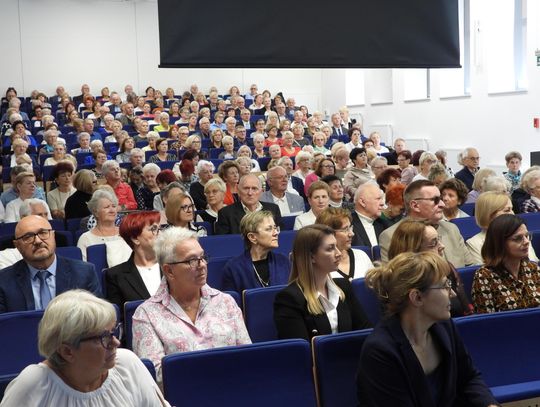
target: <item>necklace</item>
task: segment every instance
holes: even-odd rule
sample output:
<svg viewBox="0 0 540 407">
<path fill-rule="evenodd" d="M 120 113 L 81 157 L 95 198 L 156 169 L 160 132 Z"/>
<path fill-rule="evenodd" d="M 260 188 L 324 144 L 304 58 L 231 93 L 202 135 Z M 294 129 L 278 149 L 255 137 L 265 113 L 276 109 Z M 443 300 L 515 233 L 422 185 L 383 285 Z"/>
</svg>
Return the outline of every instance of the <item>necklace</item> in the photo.
<svg viewBox="0 0 540 407">
<path fill-rule="evenodd" d="M 268 287 L 269 285 L 269 278 L 268 281 L 264 281 L 259 274 L 254 264 L 255 263 L 252 263 L 253 267 L 254 270 L 257 278 L 262 287 Z"/>
</svg>

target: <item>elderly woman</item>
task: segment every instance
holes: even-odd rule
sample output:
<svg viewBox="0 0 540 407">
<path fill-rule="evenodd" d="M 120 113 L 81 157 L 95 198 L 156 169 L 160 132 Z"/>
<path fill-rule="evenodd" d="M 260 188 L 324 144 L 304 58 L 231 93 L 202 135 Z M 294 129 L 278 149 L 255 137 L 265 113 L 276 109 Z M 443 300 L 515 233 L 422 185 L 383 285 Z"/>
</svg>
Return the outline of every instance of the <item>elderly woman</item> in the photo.
<svg viewBox="0 0 540 407">
<path fill-rule="evenodd" d="M 67 161 L 71 162 L 75 169 L 77 165 L 77 160 L 70 154 L 66 154 L 66 148 L 65 144 L 60 143 L 56 143 L 54 146 L 53 156 L 46 159 L 43 166 L 53 166 L 57 164 L 62 161 Z"/>
<path fill-rule="evenodd" d="M 525 187 L 525 191 L 530 195 L 530 198 L 523 201 L 521 205 L 521 211 L 525 213 L 540 212 L 540 170 L 534 170 L 536 171 L 531 171 L 525 174 L 523 177 L 522 185 Z"/>
<path fill-rule="evenodd" d="M 160 407 L 169 405 L 164 399 L 157 385 L 139 358 L 129 350 L 120 348 L 120 325 L 116 319 L 116 312 L 112 304 L 82 290 L 71 290 L 58 295 L 49 304 L 40 323 L 38 333 L 38 343 L 39 353 L 45 358 L 44 362 L 27 366 L 9 386 L 3 399 L 2 406 L 105 406 L 119 405 Z"/>
<path fill-rule="evenodd" d="M 392 225 L 400 221 L 404 216 L 404 191 L 406 187 L 404 184 L 399 183 L 392 185 L 388 186 L 385 193 L 386 207 L 382 210 L 381 217 L 384 220 L 388 221 L 389 224 Z"/>
<path fill-rule="evenodd" d="M 195 134 L 192 134 L 186 139 L 185 146 L 186 149 L 193 149 L 203 157 L 200 158 L 205 158 L 206 155 L 207 154 L 201 151 L 202 145 L 201 137 Z"/>
<path fill-rule="evenodd" d="M 218 178 L 212 178 L 204 185 L 204 193 L 207 203 L 207 209 L 203 212 L 199 212 L 197 219 L 198 222 L 209 222 L 213 226 L 216 221 L 219 210 L 225 206 L 224 201 L 226 186 L 222 180 Z"/>
<path fill-rule="evenodd" d="M 119 234 L 119 230 L 116 224 L 116 220 L 118 208 L 118 200 L 115 194 L 104 189 L 98 189 L 93 193 L 92 197 L 87 204 L 91 214 L 95 217 L 96 223 L 95 227 L 81 235 L 76 245 L 81 249 L 83 261 L 87 261 L 87 247 L 100 244 L 106 244 L 108 265 L 111 267 L 126 261 L 131 253 L 131 249 Z"/>
<path fill-rule="evenodd" d="M 399 223 L 392 237 L 388 252 L 388 259 L 392 259 L 401 253 L 408 252 L 419 253 L 429 251 L 436 253 L 442 257 L 445 248 L 435 228 L 427 223 L 419 220 L 406 219 Z M 453 317 L 468 315 L 472 313 L 472 308 L 465 292 L 459 274 L 450 262 L 449 264 L 451 271 L 447 276 L 452 285 L 452 288 L 457 295 L 452 298 L 450 302 L 451 306 L 451 313 Z"/>
<path fill-rule="evenodd" d="M 399 184 L 401 177 L 399 170 L 392 168 L 388 168 L 383 171 L 376 179 L 377 183 L 382 191 L 386 192 L 387 188 L 393 185 Z"/>
<path fill-rule="evenodd" d="M 379 133 L 377 132 L 372 132 L 369 137 L 370 140 L 373 141 L 373 147 L 372 147 L 380 156 L 380 154 L 389 153 L 389 149 L 381 144 L 381 137 Z"/>
<path fill-rule="evenodd" d="M 343 278 L 332 279 L 331 273 L 338 269 L 341 259 L 341 253 L 337 246 L 335 233 L 330 227 L 323 225 L 310 225 L 298 231 L 293 243 L 292 258 L 292 269 L 288 286 L 276 295 L 274 303 L 274 320 L 279 339 L 298 338 L 310 341 L 313 336 L 370 328 L 371 324 L 353 294 L 349 281 Z"/>
<path fill-rule="evenodd" d="M 364 277 L 366 272 L 374 266 L 365 251 L 351 248 L 352 240 L 354 234 L 351 213 L 348 209 L 329 207 L 321 212 L 314 223 L 328 226 L 334 230 L 335 234 L 337 248 L 341 253 L 339 266 L 330 274 L 331 278 L 344 278 L 350 281 L 354 279 Z"/>
<path fill-rule="evenodd" d="M 452 406 L 461 404 L 494 407 L 498 404 L 481 378 L 463 344 L 450 317 L 449 302 L 455 295 L 448 278 L 450 267 L 438 254 L 430 252 L 414 253 L 407 252 L 399 255 L 386 265 L 369 271 L 365 280 L 385 306 L 388 317 L 382 321 L 364 343 L 361 354 L 357 379 L 359 403 L 366 406 L 394 406 L 437 405 Z M 444 403 L 434 402 L 444 396 Z"/>
<path fill-rule="evenodd" d="M 329 185 L 322 181 L 316 181 L 310 185 L 307 195 L 308 202 L 310 206 L 310 210 L 307 212 L 297 216 L 294 225 L 294 230 L 299 230 L 305 226 L 314 224 L 321 212 L 329 206 L 330 198 L 329 199 L 330 191 Z"/>
<path fill-rule="evenodd" d="M 171 126 L 170 127 L 169 121 L 170 117 L 168 113 L 164 112 L 162 112 L 159 119 L 159 125 L 155 126 L 153 130 L 159 132 L 168 132 Z"/>
<path fill-rule="evenodd" d="M 313 156 L 310 152 L 300 151 L 296 156 L 295 161 L 297 170 L 291 175 L 298 178 L 305 182 L 307 176 L 312 172 L 311 168 L 311 164 L 313 159 Z"/>
<path fill-rule="evenodd" d="M 211 132 L 210 141 L 210 148 L 219 148 L 217 149 L 223 148 L 223 142 L 222 144 L 223 136 L 224 136 L 223 131 L 221 128 L 217 128 Z"/>
<path fill-rule="evenodd" d="M 177 161 L 177 155 L 168 153 L 168 140 L 164 138 L 160 138 L 160 139 L 156 141 L 156 147 L 157 153 L 149 158 L 150 163 L 164 162 L 169 161 Z"/>
<path fill-rule="evenodd" d="M 58 141 L 59 131 L 52 125 L 48 130 L 46 130 L 43 136 L 44 142 L 45 143 L 39 150 L 39 155 L 46 154 L 52 154 L 54 150 L 54 146 Z M 65 144 L 65 139 L 64 142 Z"/>
<path fill-rule="evenodd" d="M 265 138 L 263 134 L 255 134 L 253 137 L 254 148 L 253 152 L 253 156 L 256 158 L 263 158 L 268 156 L 267 152 L 264 149 L 264 144 Z"/>
<path fill-rule="evenodd" d="M 437 164 L 432 165 L 430 169 L 429 173 L 427 177 L 429 181 L 433 182 L 435 186 L 439 187 L 440 185 L 449 179 L 448 173 L 443 164 L 439 163 L 435 163 Z"/>
<path fill-rule="evenodd" d="M 261 170 L 258 161 L 252 158 L 252 154 L 251 148 L 246 145 L 243 145 L 238 148 L 237 155 L 238 158 L 245 157 L 249 159 L 250 163 L 250 172 L 260 172 Z"/>
<path fill-rule="evenodd" d="M 172 227 L 160 233 L 154 245 L 155 252 L 164 276 L 157 293 L 138 307 L 133 317 L 133 348 L 138 357 L 151 359 L 157 371 L 158 383 L 162 382 L 161 360 L 167 354 L 220 347 L 247 344 L 251 342 L 244 324 L 241 311 L 232 297 L 206 285 L 208 259 L 197 239 L 196 234 L 185 229 Z"/>
<path fill-rule="evenodd" d="M 241 293 L 248 289 L 287 284 L 290 271 L 289 259 L 283 255 L 272 251 L 278 247 L 279 226 L 276 226 L 272 212 L 264 211 L 252 212 L 243 217 L 240 223 L 240 231 L 243 237 L 246 249 L 243 254 L 229 260 L 225 266 L 223 288 Z"/>
<path fill-rule="evenodd" d="M 111 124 L 111 129 L 112 131 L 110 135 L 105 138 L 104 142 L 107 143 L 113 143 L 118 142 L 118 138 L 121 137 L 122 129 L 123 127 L 121 122 L 117 120 L 114 120 Z"/>
<path fill-rule="evenodd" d="M 103 172 L 103 165 L 108 159 L 107 154 L 104 150 L 100 149 L 97 150 L 92 153 L 94 160 L 94 166 L 91 171 L 95 174 L 96 178 L 100 179 L 104 177 Z"/>
<path fill-rule="evenodd" d="M 127 137 L 129 138 L 124 139 L 119 149 L 120 153 L 116 155 L 116 161 L 119 163 L 129 163 L 131 160 L 131 155 L 132 151 L 135 147 L 135 142 L 133 138 L 131 137 Z"/>
<path fill-rule="evenodd" d="M 310 173 L 305 179 L 304 184 L 304 191 L 306 195 L 311 184 L 316 181 L 320 180 L 320 178 L 330 175 L 335 175 L 335 164 L 332 159 L 323 157 L 316 164 L 314 172 Z"/>
<path fill-rule="evenodd" d="M 511 192 L 513 192 L 520 187 L 521 180 L 522 174 L 520 169 L 522 162 L 522 155 L 517 151 L 511 151 L 505 155 L 505 160 L 508 171 L 502 172 L 505 178 L 511 185 Z"/>
<path fill-rule="evenodd" d="M 313 140 L 313 147 L 315 152 L 324 154 L 326 156 L 330 156 L 331 152 L 325 145 L 327 141 L 325 134 L 321 131 L 314 133 Z"/>
<path fill-rule="evenodd" d="M 16 222 L 20 220 L 19 210 L 23 202 L 28 199 L 33 198 L 36 191 L 36 180 L 35 175 L 31 172 L 26 171 L 18 174 L 15 179 L 15 187 L 18 197 L 8 203 L 5 209 L 5 213 L 4 222 L 8 223 L 11 222 Z M 42 200 L 43 206 L 47 208 L 48 219 L 52 219 L 52 217 L 48 206 L 46 202 Z"/>
<path fill-rule="evenodd" d="M 97 183 L 97 179 L 95 175 L 92 171 L 85 169 L 81 169 L 73 176 L 73 185 L 76 190 L 71 196 L 67 198 L 64 208 L 66 219 L 77 218 L 82 218 L 90 215 L 90 212 L 88 208 L 87 203 L 91 198 Z"/>
<path fill-rule="evenodd" d="M 70 162 L 66 161 L 62 161 L 55 166 L 52 176 L 58 187 L 47 193 L 47 201 L 53 218 L 61 219 L 65 219 L 65 212 L 64 210 L 67 199 L 75 193 L 76 189 L 73 187 L 72 180 L 74 168 Z"/>
<path fill-rule="evenodd" d="M 154 210 L 154 200 L 155 196 L 159 194 L 160 189 L 156 182 L 156 178 L 161 170 L 159 166 L 153 163 L 147 163 L 142 169 L 144 186 L 138 189 L 135 196 L 139 210 Z"/>
<path fill-rule="evenodd" d="M 9 166 L 14 167 L 18 165 L 28 165 L 31 170 L 38 167 L 36 162 L 27 152 L 28 148 L 28 144 L 25 140 L 18 138 L 19 139 L 14 139 L 12 147 L 13 149 L 13 153 L 9 159 Z"/>
<path fill-rule="evenodd" d="M 443 209 L 443 219 L 449 221 L 453 219 L 468 217 L 470 216 L 459 208 L 465 201 L 467 198 L 468 190 L 465 184 L 457 178 L 452 178 L 440 184 L 439 189 L 441 193 L 441 197 L 445 205 Z"/>
<path fill-rule="evenodd" d="M 234 151 L 234 140 L 232 136 L 227 135 L 223 137 L 222 145 L 223 144 L 224 151 L 219 154 L 218 159 L 227 160 L 236 159 L 237 155 L 236 151 Z"/>
<path fill-rule="evenodd" d="M 412 182 L 412 180 L 417 173 L 416 168 L 411 165 L 412 153 L 408 150 L 402 150 L 397 156 L 397 161 L 399 168 L 401 172 L 401 182 L 406 185 Z"/>
<path fill-rule="evenodd" d="M 411 182 L 413 182 L 420 179 L 427 180 L 430 172 L 431 167 L 438 162 L 437 157 L 432 153 L 428 151 L 424 151 L 421 155 L 419 159 L 419 173 L 415 175 Z"/>
<path fill-rule="evenodd" d="M 365 148 L 353 148 L 349 155 L 353 165 L 345 174 L 343 181 L 346 198 L 352 202 L 355 193 L 359 186 L 367 182 L 372 181 L 375 179 L 374 175 L 369 166 L 367 154 Z"/>
<path fill-rule="evenodd" d="M 194 232 L 200 237 L 208 235 L 205 228 L 194 224 L 195 214 L 195 206 L 191 197 L 186 191 L 181 193 L 177 193 L 173 196 L 169 198 L 165 207 L 165 214 L 169 225 L 182 228 Z"/>
<path fill-rule="evenodd" d="M 154 131 L 150 131 L 147 136 L 146 140 L 148 141 L 148 144 L 140 149 L 144 152 L 149 151 L 155 151 L 156 149 L 156 143 L 160 138 L 158 133 Z"/>
<path fill-rule="evenodd" d="M 218 168 L 218 174 L 220 178 L 224 181 L 227 187 L 224 200 L 224 205 L 230 205 L 238 200 L 238 192 L 239 172 L 239 168 L 237 163 L 233 161 L 224 161 Z"/>
<path fill-rule="evenodd" d="M 92 152 L 92 150 L 90 146 L 91 141 L 90 140 L 90 134 L 86 132 L 81 132 L 77 137 L 77 141 L 79 145 L 80 146 L 76 148 L 71 150 L 71 153 L 75 155 L 79 153 L 88 153 Z M 99 140 L 95 140 L 100 142 L 102 142 Z"/>
<path fill-rule="evenodd" d="M 496 176 L 495 171 L 489 168 L 482 168 L 477 171 L 474 176 L 474 179 L 472 183 L 472 190 L 468 193 L 468 197 L 466 203 L 474 203 L 478 198 L 483 191 L 483 185 L 485 179 L 492 176 Z"/>
<path fill-rule="evenodd" d="M 215 168 L 212 162 L 204 160 L 200 160 L 197 164 L 195 171 L 195 173 L 198 177 L 198 181 L 192 183 L 189 190 L 190 194 L 193 199 L 196 206 L 197 210 L 205 210 L 207 207 L 207 203 L 206 198 L 204 194 L 204 187 L 207 182 L 212 179 Z"/>
<path fill-rule="evenodd" d="M 146 299 L 155 294 L 160 284 L 162 276 L 153 247 L 154 241 L 160 230 L 160 214 L 156 211 L 144 211 L 129 214 L 123 218 L 119 228 L 120 235 L 132 249 L 133 253 L 127 261 L 105 271 L 106 297 L 112 303 L 123 309 L 125 302 Z"/>
<path fill-rule="evenodd" d="M 510 214 L 506 214 L 496 217 L 490 224 L 486 233 L 486 238 L 481 252 L 484 265 L 475 272 L 472 288 L 472 295 L 475 311 L 479 313 L 486 313 L 536 307 L 540 306 L 540 270 L 537 264 L 533 262 L 528 258 L 531 236 L 524 222 L 520 217 Z"/>
<path fill-rule="evenodd" d="M 281 155 L 284 156 L 291 157 L 295 157 L 301 150 L 302 149 L 298 146 L 293 146 L 294 136 L 292 132 L 290 131 L 284 131 L 282 136 L 282 140 Z"/>
</svg>

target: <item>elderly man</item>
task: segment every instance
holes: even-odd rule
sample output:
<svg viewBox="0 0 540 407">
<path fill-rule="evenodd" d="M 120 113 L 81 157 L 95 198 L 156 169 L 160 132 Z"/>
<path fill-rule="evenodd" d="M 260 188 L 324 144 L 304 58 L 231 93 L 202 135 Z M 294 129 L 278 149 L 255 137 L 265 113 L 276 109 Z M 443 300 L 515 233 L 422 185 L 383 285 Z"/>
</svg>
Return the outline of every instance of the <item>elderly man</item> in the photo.
<svg viewBox="0 0 540 407">
<path fill-rule="evenodd" d="M 278 205 L 282 216 L 297 215 L 303 213 L 305 210 L 304 200 L 298 195 L 287 192 L 288 182 L 289 178 L 285 169 L 280 166 L 276 166 L 268 170 L 267 175 L 267 180 L 270 190 L 263 192 L 260 198 L 262 202 L 270 202 Z"/>
<path fill-rule="evenodd" d="M 352 246 L 369 246 L 371 247 L 379 245 L 379 238 L 381 234 L 389 225 L 386 221 L 380 218 L 382 210 L 384 207 L 384 194 L 377 184 L 371 183 L 366 183 L 359 186 L 355 193 L 354 200 L 354 210 L 352 213 L 352 224 L 354 235 L 352 242 Z"/>
<path fill-rule="evenodd" d="M 296 105 L 295 99 L 293 97 L 289 97 L 286 101 L 287 106 L 286 107 L 286 114 L 291 117 L 294 116 L 295 112 L 301 110 Z"/>
<path fill-rule="evenodd" d="M 201 138 L 202 139 L 210 139 L 211 133 L 210 127 L 211 123 L 209 119 L 206 117 L 202 117 L 199 121 L 199 130 L 197 133 Z"/>
<path fill-rule="evenodd" d="M 238 187 L 238 193 L 240 201 L 219 210 L 217 220 L 215 226 L 215 230 L 216 234 L 240 234 L 240 220 L 248 213 L 263 210 L 268 210 L 273 213 L 276 225 L 280 225 L 281 221 L 281 214 L 278 205 L 268 202 L 260 202 L 260 198 L 262 193 L 262 188 L 260 179 L 256 176 L 252 174 L 247 174 L 241 178 Z"/>
<path fill-rule="evenodd" d="M 397 159 L 398 155 L 404 150 L 406 150 L 406 144 L 404 139 L 402 138 L 396 138 L 393 145 L 393 150 L 390 151 L 390 153 L 385 155 L 387 159 L 388 165 L 396 165 L 398 164 Z"/>
<path fill-rule="evenodd" d="M 370 164 L 371 165 L 371 169 L 374 175 L 375 179 L 385 171 L 388 167 L 386 158 L 381 156 L 378 156 L 373 159 Z"/>
<path fill-rule="evenodd" d="M 119 120 L 122 124 L 124 126 L 133 126 L 133 122 L 136 116 L 135 117 L 134 111 L 134 107 L 132 103 L 126 102 L 121 105 L 122 113 L 116 115 L 116 120 Z"/>
<path fill-rule="evenodd" d="M 347 135 L 348 133 L 348 129 L 342 125 L 342 121 L 341 117 L 339 113 L 333 113 L 331 117 L 332 127 L 331 125 L 332 131 L 332 136 L 338 136 Z"/>
<path fill-rule="evenodd" d="M 55 252 L 56 246 L 54 236 L 54 231 L 48 221 L 40 216 L 31 215 L 21 219 L 15 230 L 15 245 L 23 259 L 0 272 L 0 313 L 8 312 L 45 309 L 50 300 L 58 294 L 71 289 L 79 288 L 87 290 L 101 297 L 101 288 L 93 265 L 80 261 L 56 256 Z"/>
<path fill-rule="evenodd" d="M 127 183 L 122 182 L 120 166 L 116 161 L 108 160 L 102 165 L 102 173 L 106 181 L 106 183 L 112 187 L 118 199 L 118 201 L 121 210 L 137 210 L 137 203 L 134 196 L 133 191 Z"/>
<path fill-rule="evenodd" d="M 247 130 L 255 129 L 255 125 L 250 121 L 251 117 L 251 113 L 249 109 L 245 108 L 241 110 L 240 115 L 240 119 L 237 123 L 237 125 L 241 125 Z"/>
<path fill-rule="evenodd" d="M 294 171 L 294 166 L 293 162 L 291 158 L 286 156 L 280 157 L 277 162 L 277 165 L 282 167 L 286 170 L 288 178 L 287 192 L 300 196 L 306 201 L 304 189 L 304 184 L 303 180 L 297 177 L 293 177 L 292 175 Z"/>
<path fill-rule="evenodd" d="M 235 128 L 234 142 L 235 148 L 236 149 L 237 149 L 241 146 L 246 145 L 248 145 L 247 138 L 247 132 L 243 125 L 241 124 L 237 124 Z"/>
<path fill-rule="evenodd" d="M 143 166 L 144 164 L 144 160 L 145 156 L 143 151 L 139 148 L 133 148 L 131 152 L 130 161 L 132 169 L 133 168 L 139 166 Z"/>
<path fill-rule="evenodd" d="M 442 221 L 443 217 L 443 209 L 445 205 L 441 198 L 440 190 L 430 181 L 426 180 L 417 180 L 408 185 L 404 193 L 404 201 L 407 212 L 407 218 L 427 221 L 436 228 L 441 241 L 445 248 L 443 255 L 454 267 L 458 268 L 473 264 L 474 262 L 466 246 L 457 226 L 450 222 Z M 388 250 L 393 234 L 395 230 L 401 222 L 400 221 L 384 231 L 380 236 L 381 255 L 383 261 L 388 261 Z"/>
<path fill-rule="evenodd" d="M 110 101 L 105 104 L 109 109 L 111 114 L 115 115 L 115 118 L 117 114 L 122 113 L 122 101 L 120 95 L 116 92 L 112 92 L 110 96 Z"/>
<path fill-rule="evenodd" d="M 22 119 L 22 120 L 26 121 L 30 120 L 27 114 L 27 113 L 20 111 L 20 107 L 21 103 L 20 99 L 17 97 L 12 97 L 9 102 L 8 106 L 8 110 L 2 117 L 0 121 L 0 122 L 4 122 L 8 120 L 10 115 L 14 112 L 20 114 Z"/>
<path fill-rule="evenodd" d="M 83 132 L 85 132 L 89 134 L 91 139 L 91 141 L 96 140 L 102 140 L 102 137 L 100 133 L 95 131 L 94 130 L 95 122 L 91 119 L 88 118 L 84 120 L 83 125 Z"/>
<path fill-rule="evenodd" d="M 292 121 L 292 119 L 293 115 L 288 115 L 286 111 L 286 107 L 284 103 L 281 102 L 276 105 L 276 113 L 278 114 L 278 118 L 280 122 L 287 120 Z"/>
<path fill-rule="evenodd" d="M 90 95 L 90 88 L 88 84 L 83 84 L 81 87 L 81 94 L 74 97 L 73 98 L 72 100 L 76 107 L 77 107 L 82 103 L 83 103 L 84 98 L 86 95 Z"/>
<path fill-rule="evenodd" d="M 307 145 L 311 144 L 309 140 L 304 137 L 305 129 L 303 125 L 304 124 L 300 124 L 294 123 L 291 126 L 294 138 L 293 142 L 293 146 L 302 148 Z"/>
<path fill-rule="evenodd" d="M 475 148 L 469 147 L 459 154 L 458 159 L 459 164 L 463 165 L 463 169 L 459 171 L 455 174 L 455 178 L 461 180 L 467 187 L 471 191 L 475 175 L 479 168 L 480 157 L 478 152 Z"/>
</svg>

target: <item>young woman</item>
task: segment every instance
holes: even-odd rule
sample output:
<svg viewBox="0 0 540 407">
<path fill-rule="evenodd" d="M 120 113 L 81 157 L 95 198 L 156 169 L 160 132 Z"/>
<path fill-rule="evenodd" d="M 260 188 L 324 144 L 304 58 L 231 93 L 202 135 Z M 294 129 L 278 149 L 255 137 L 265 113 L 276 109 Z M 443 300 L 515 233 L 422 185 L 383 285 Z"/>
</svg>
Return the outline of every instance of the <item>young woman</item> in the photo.
<svg viewBox="0 0 540 407">
<path fill-rule="evenodd" d="M 192 199 L 187 193 L 179 193 L 169 198 L 165 208 L 165 212 L 169 225 L 186 229 L 195 232 L 199 236 L 207 236 L 207 231 L 202 227 L 194 225 L 194 214 L 196 209 Z"/>
</svg>

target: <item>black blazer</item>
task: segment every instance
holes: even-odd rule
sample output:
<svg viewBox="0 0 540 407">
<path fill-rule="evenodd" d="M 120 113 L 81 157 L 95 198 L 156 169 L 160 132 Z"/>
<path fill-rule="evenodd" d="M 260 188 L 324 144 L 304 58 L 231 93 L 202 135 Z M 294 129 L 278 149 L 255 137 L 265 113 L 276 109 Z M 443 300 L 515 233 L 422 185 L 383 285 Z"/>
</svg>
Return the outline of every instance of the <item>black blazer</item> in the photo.
<svg viewBox="0 0 540 407">
<path fill-rule="evenodd" d="M 291 283 L 285 288 L 277 294 L 274 303 L 274 320 L 277 330 L 279 339 L 285 339 L 298 338 L 310 341 L 312 337 L 320 335 L 332 334 L 330 323 L 326 314 L 313 315 L 308 312 L 307 305 L 307 301 L 299 286 L 295 283 Z M 345 295 L 345 301 L 340 300 L 337 308 L 338 316 L 338 332 L 345 332 L 373 327 L 371 323 L 352 292 L 352 288 L 348 280 L 341 278 L 333 279 L 337 286 L 343 290 Z"/>
<path fill-rule="evenodd" d="M 365 230 L 357 213 L 353 209 L 352 214 L 352 223 L 354 235 L 352 241 L 352 246 L 372 246 L 370 241 Z M 379 218 L 374 221 L 374 227 L 376 236 L 378 241 L 380 235 L 384 230 L 390 226 L 390 224 L 386 219 Z"/>
<path fill-rule="evenodd" d="M 204 194 L 204 186 L 198 181 L 193 183 L 190 186 L 190 191 L 189 191 L 192 198 L 197 209 L 198 210 L 205 210 L 207 207 L 207 202 L 206 197 Z"/>
<path fill-rule="evenodd" d="M 246 214 L 240 202 L 236 202 L 233 204 L 222 208 L 218 213 L 218 218 L 215 224 L 215 234 L 240 234 L 240 222 L 245 215 Z M 261 202 L 263 211 L 264 209 L 273 213 L 276 225 L 281 226 L 281 215 L 279 207 L 275 203 Z"/>
<path fill-rule="evenodd" d="M 91 199 L 92 195 L 81 191 L 76 190 L 71 196 L 67 198 L 66 203 L 64 208 L 65 212 L 66 219 L 75 218 L 82 218 L 91 215 L 86 203 Z"/>
<path fill-rule="evenodd" d="M 150 295 L 134 263 L 134 255 L 133 253 L 127 261 L 109 269 L 105 270 L 106 297 L 109 302 L 117 304 L 122 311 L 125 302 L 139 300 L 144 300 L 149 299 Z"/>
<path fill-rule="evenodd" d="M 452 320 L 436 323 L 430 329 L 433 339 L 437 344 L 442 356 L 441 363 L 438 368 L 442 370 L 438 401 L 434 400 L 425 374 L 409 342 L 402 329 L 397 315 L 379 323 L 372 334 L 367 338 L 362 348 L 357 383 L 359 405 L 367 407 L 389 406 L 412 407 L 446 407 L 499 405 L 496 401 L 475 367 L 457 332 Z"/>
</svg>

